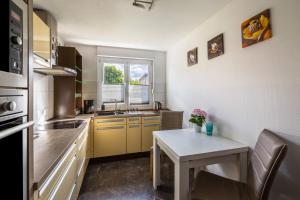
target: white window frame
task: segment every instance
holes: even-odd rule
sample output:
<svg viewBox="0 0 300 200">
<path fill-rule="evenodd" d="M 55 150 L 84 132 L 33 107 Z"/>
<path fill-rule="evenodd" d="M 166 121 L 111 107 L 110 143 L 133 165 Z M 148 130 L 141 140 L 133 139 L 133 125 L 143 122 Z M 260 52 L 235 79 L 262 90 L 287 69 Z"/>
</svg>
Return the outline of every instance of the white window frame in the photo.
<svg viewBox="0 0 300 200">
<path fill-rule="evenodd" d="M 124 103 L 118 103 L 118 109 L 124 110 L 133 109 L 131 108 L 144 109 L 151 109 L 153 108 L 153 104 L 154 98 L 153 91 L 154 79 L 153 81 L 154 64 L 153 60 L 147 59 L 131 58 L 109 57 L 104 57 L 100 56 L 99 58 L 98 56 L 97 75 L 97 104 L 99 108 L 102 104 L 102 86 L 104 82 L 104 63 L 113 63 L 124 64 L 124 79 L 125 83 L 124 87 L 125 93 Z M 149 80 L 149 92 L 148 90 L 149 98 L 149 104 L 136 104 L 130 105 L 129 98 L 129 84 L 130 64 L 148 64 Z M 107 110 L 114 109 L 114 103 L 105 103 Z"/>
</svg>

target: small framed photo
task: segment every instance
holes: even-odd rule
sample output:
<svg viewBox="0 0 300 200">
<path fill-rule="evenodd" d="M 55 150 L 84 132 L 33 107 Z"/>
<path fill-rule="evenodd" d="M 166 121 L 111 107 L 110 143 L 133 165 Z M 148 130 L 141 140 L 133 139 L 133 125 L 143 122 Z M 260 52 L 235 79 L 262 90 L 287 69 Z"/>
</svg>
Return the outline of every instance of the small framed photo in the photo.
<svg viewBox="0 0 300 200">
<path fill-rule="evenodd" d="M 189 51 L 188 50 L 187 56 L 187 60 L 188 66 L 190 66 L 194 65 L 198 63 L 198 49 L 197 47 L 193 49 Z"/>
<path fill-rule="evenodd" d="M 252 45 L 266 40 L 271 38 L 272 37 L 271 18 L 271 13 L 270 9 L 268 9 L 263 11 L 255 16 L 245 21 L 241 24 L 242 43 L 242 47 L 245 48 Z"/>
<path fill-rule="evenodd" d="M 219 56 L 224 54 L 224 41 L 223 37 L 224 39 L 223 33 L 219 35 L 208 41 L 207 47 L 208 49 L 208 59 L 211 59 Z"/>
</svg>

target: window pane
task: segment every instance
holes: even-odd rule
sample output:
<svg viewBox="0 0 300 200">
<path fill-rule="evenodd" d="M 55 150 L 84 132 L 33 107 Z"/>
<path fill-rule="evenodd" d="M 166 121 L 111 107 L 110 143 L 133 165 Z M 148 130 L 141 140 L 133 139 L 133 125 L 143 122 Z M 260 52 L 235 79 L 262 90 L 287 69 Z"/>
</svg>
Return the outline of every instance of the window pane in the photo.
<svg viewBox="0 0 300 200">
<path fill-rule="evenodd" d="M 129 88 L 129 94 L 130 104 L 149 104 L 149 86 L 143 85 L 130 85 Z"/>
<path fill-rule="evenodd" d="M 108 63 L 104 63 L 104 84 L 110 84 L 117 85 L 124 84 L 124 64 Z"/>
<path fill-rule="evenodd" d="M 105 103 L 113 102 L 116 100 L 119 102 L 124 102 L 125 96 L 124 75 L 124 64 L 112 63 L 104 63 L 104 68 L 103 72 L 104 72 L 103 78 L 102 93 L 102 102 Z"/>
<path fill-rule="evenodd" d="M 129 72 L 130 70 L 129 79 L 129 98 L 130 104 L 149 104 L 149 71 L 148 64 L 130 64 L 129 68 L 130 66 Z"/>
<path fill-rule="evenodd" d="M 149 85 L 149 73 L 148 64 L 130 64 L 130 76 L 129 74 L 130 85 Z"/>
<path fill-rule="evenodd" d="M 118 102 L 124 102 L 124 98 L 125 94 L 124 85 L 105 85 L 105 83 L 102 87 L 102 101 L 103 103 L 107 103 L 114 102 L 115 98 Z"/>
</svg>

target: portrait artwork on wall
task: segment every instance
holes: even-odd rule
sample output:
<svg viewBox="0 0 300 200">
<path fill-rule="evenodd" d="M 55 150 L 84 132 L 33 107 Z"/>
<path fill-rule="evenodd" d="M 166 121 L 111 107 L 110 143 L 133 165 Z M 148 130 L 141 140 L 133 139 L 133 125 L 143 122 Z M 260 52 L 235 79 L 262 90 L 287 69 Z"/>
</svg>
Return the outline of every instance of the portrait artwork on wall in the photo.
<svg viewBox="0 0 300 200">
<path fill-rule="evenodd" d="M 198 63 L 198 49 L 197 47 L 193 49 L 189 51 L 188 50 L 187 57 L 188 66 L 190 66 L 194 65 Z"/>
<path fill-rule="evenodd" d="M 224 46 L 223 33 L 219 35 L 208 41 L 207 47 L 208 49 L 208 59 L 211 59 L 224 54 Z"/>
<path fill-rule="evenodd" d="M 272 36 L 271 21 L 271 14 L 270 9 L 267 9 L 255 16 L 247 20 L 241 24 L 242 43 L 242 47 L 245 48 L 249 46 L 266 40 L 271 38 Z"/>
</svg>

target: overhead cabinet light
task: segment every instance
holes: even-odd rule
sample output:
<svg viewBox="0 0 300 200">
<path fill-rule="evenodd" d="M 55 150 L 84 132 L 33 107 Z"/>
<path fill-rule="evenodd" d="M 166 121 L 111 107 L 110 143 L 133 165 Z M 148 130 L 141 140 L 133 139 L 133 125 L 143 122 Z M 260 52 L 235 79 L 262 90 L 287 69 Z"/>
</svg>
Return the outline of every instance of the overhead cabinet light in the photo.
<svg viewBox="0 0 300 200">
<path fill-rule="evenodd" d="M 133 5 L 133 6 L 138 7 L 144 9 L 151 10 L 153 4 L 153 0 L 149 1 L 135 0 L 134 0 Z"/>
<path fill-rule="evenodd" d="M 34 68 L 34 72 L 39 73 L 44 75 L 61 76 L 71 76 L 76 77 L 77 75 L 77 74 L 76 70 L 73 70 L 73 69 L 60 66 L 54 66 L 56 65 L 52 66 L 52 68 Z"/>
</svg>

